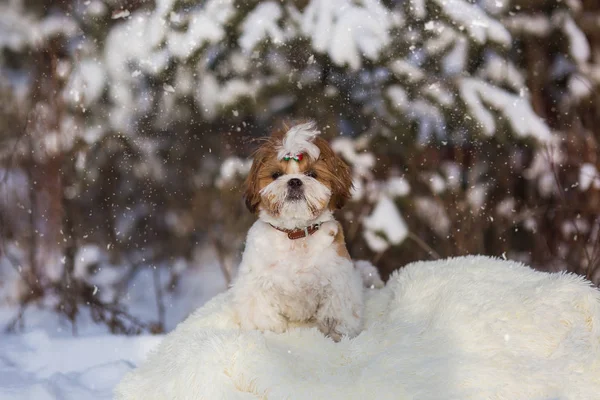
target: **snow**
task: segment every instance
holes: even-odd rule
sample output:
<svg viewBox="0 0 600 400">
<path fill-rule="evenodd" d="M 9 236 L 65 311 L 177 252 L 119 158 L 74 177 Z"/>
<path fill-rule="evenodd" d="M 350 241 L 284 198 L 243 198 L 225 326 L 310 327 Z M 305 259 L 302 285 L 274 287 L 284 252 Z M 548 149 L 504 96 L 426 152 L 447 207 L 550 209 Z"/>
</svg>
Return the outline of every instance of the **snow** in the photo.
<svg viewBox="0 0 600 400">
<path fill-rule="evenodd" d="M 278 26 L 277 22 L 281 17 L 282 13 L 279 5 L 272 1 L 266 1 L 258 4 L 254 10 L 247 16 L 242 25 L 242 33 L 239 39 L 239 44 L 241 48 L 248 52 L 252 51 L 256 45 L 266 38 L 270 38 L 275 43 L 280 43 L 284 39 L 282 30 Z"/>
<path fill-rule="evenodd" d="M 185 60 L 191 56 L 202 47 L 205 43 L 216 43 L 225 37 L 225 29 L 219 19 L 201 9 L 189 14 L 188 27 L 185 32 L 181 32 L 174 30 L 167 33 L 167 46 L 170 53 L 181 60 Z"/>
<path fill-rule="evenodd" d="M 17 329 L 19 334 L 7 334 L 4 329 L 20 310 L 8 296 L 20 281 L 18 274 L 0 257 L 0 300 L 0 327 L 4 330 L 0 334 L 0 400 L 108 400 L 113 398 L 112 390 L 125 374 L 141 362 L 164 337 L 143 335 L 131 337 L 110 334 L 106 326 L 95 322 L 86 306 L 80 306 L 80 313 L 77 320 L 77 336 L 73 336 L 71 324 L 58 316 L 53 308 L 55 304 L 49 299 L 23 309 L 23 330 Z M 194 266 L 183 260 L 174 260 L 172 271 L 180 274 L 179 284 L 174 291 L 167 288 L 172 276 L 163 269 L 159 277 L 164 288 L 165 328 L 171 330 L 194 310 L 225 289 L 226 285 L 222 272 L 215 262 L 216 255 L 208 248 L 197 249 L 194 258 Z M 108 282 L 114 280 L 119 281 L 129 270 L 124 266 L 110 266 L 102 262 L 101 249 L 93 245 L 81 247 L 76 256 L 76 274 L 96 286 L 96 296 L 109 296 L 103 290 Z M 145 265 L 140 268 L 125 294 L 123 302 L 130 314 L 143 321 L 156 320 L 155 304 L 154 281 L 155 272 L 151 265 Z M 100 268 L 91 275 L 86 267 L 99 262 Z"/>
<path fill-rule="evenodd" d="M 438 174 L 436 173 L 432 173 L 430 174 L 426 174 L 425 179 L 425 180 L 428 184 L 432 192 L 432 193 L 437 195 L 443 193 L 446 189 L 446 184 L 445 180 Z"/>
<path fill-rule="evenodd" d="M 440 109 L 430 102 L 424 99 L 419 98 L 414 101 L 408 99 L 406 91 L 398 85 L 392 85 L 387 88 L 386 93 L 393 107 L 402 112 L 407 119 L 419 122 L 418 127 L 418 134 L 417 141 L 420 145 L 436 138 L 440 139 L 445 138 L 445 121 Z"/>
<path fill-rule="evenodd" d="M 358 69 L 362 64 L 362 56 L 375 60 L 386 46 L 390 43 L 389 29 L 393 26 L 394 22 L 386 8 L 377 0 L 365 0 L 353 2 L 349 0 L 312 0 L 305 9 L 302 18 L 301 28 L 304 35 L 310 38 L 314 49 L 318 52 L 328 54 L 333 62 L 340 66 L 348 65 L 351 69 Z"/>
<path fill-rule="evenodd" d="M 39 24 L 33 26 L 33 30 L 30 25 L 29 30 L 32 36 L 32 44 L 38 45 L 47 41 L 48 39 L 62 35 L 69 37 L 77 33 L 78 31 L 78 26 L 72 19 L 66 16 L 58 15 L 50 15 L 42 20 Z"/>
<path fill-rule="evenodd" d="M 500 85 L 505 85 L 517 92 L 526 86 L 525 78 L 512 62 L 506 60 L 496 53 L 490 53 L 485 62 L 484 67 L 481 72 L 481 76 Z"/>
<path fill-rule="evenodd" d="M 2 190 L 0 196 L 0 209 L 8 209 L 8 206 L 12 204 L 16 204 L 18 208 L 24 209 L 29 207 L 29 199 L 28 184 L 29 180 L 25 170 L 18 168 L 8 168 L 0 167 L 0 187 Z"/>
<path fill-rule="evenodd" d="M 483 184 L 479 184 L 473 186 L 468 189 L 466 195 L 468 204 L 470 205 L 471 209 L 475 214 L 479 213 L 482 208 L 484 207 L 487 193 L 487 189 Z"/>
<path fill-rule="evenodd" d="M 408 228 L 398 209 L 392 200 L 386 195 L 381 195 L 372 213 L 363 220 L 363 225 L 365 229 L 363 235 L 369 246 L 374 252 L 381 252 L 387 249 L 391 245 L 397 245 L 403 242 L 408 235 Z"/>
<path fill-rule="evenodd" d="M 467 59 L 468 45 L 468 41 L 463 37 L 458 37 L 456 41 L 454 48 L 444 57 L 443 62 L 443 68 L 445 73 L 449 75 L 460 74 L 465 68 Z"/>
<path fill-rule="evenodd" d="M 99 62 L 88 59 L 79 61 L 71 75 L 65 91 L 68 95 L 67 100 L 76 105 L 83 104 L 87 106 L 97 101 L 103 93 L 106 83 L 106 73 L 103 65 Z"/>
<path fill-rule="evenodd" d="M 545 146 L 536 150 L 533 157 L 533 160 L 528 168 L 524 171 L 523 175 L 527 180 L 537 181 L 538 190 L 543 197 L 548 197 L 557 193 L 559 189 L 557 185 L 555 174 L 556 166 L 560 165 L 567 159 L 561 147 L 560 137 L 554 136 Z"/>
<path fill-rule="evenodd" d="M 515 213 L 515 209 L 516 203 L 514 198 L 513 197 L 509 197 L 504 199 L 496 206 L 496 213 L 500 216 L 502 216 L 506 218 L 512 218 L 514 213 Z"/>
<path fill-rule="evenodd" d="M 170 1 L 158 2 L 155 11 L 137 11 L 110 30 L 104 50 L 104 57 L 108 76 L 111 82 L 109 93 L 114 106 L 110 116 L 111 125 L 118 130 L 125 132 L 133 132 L 135 112 L 142 114 L 152 103 L 153 94 L 147 91 L 148 96 L 139 96 L 135 93 L 143 89 L 144 81 L 139 78 L 141 74 L 157 75 L 164 71 L 174 58 L 181 62 L 188 60 L 206 45 L 216 43 L 225 38 L 225 25 L 234 14 L 233 2 L 229 0 L 210 0 L 184 14 L 168 14 L 172 5 Z M 225 83 L 223 89 L 227 92 L 210 104 L 205 106 L 208 115 L 217 112 L 219 104 L 238 99 L 241 91 L 248 92 L 246 86 L 234 81 Z M 169 86 L 165 86 L 165 94 L 176 93 L 175 87 L 172 92 Z M 145 102 L 140 101 L 134 104 L 141 97 L 145 98 Z M 180 26 L 185 23 L 185 30 Z"/>
<path fill-rule="evenodd" d="M 148 38 L 147 32 L 152 28 L 148 25 L 148 16 L 140 13 L 135 13 L 131 18 L 119 24 L 108 33 L 104 50 L 104 58 L 108 77 L 112 83 L 109 87 L 109 95 L 114 104 L 114 110 L 110 117 L 110 122 L 113 127 L 125 132 L 131 131 L 131 110 L 136 100 L 131 86 L 133 82 L 139 79 L 135 71 L 146 72 L 153 72 L 162 70 L 164 63 L 157 63 L 158 59 L 154 55 L 153 47 Z M 162 31 L 160 24 L 158 28 Z M 148 62 L 153 59 L 153 63 Z"/>
<path fill-rule="evenodd" d="M 529 168 L 524 171 L 524 177 L 529 180 L 537 180 L 538 190 L 543 197 L 548 197 L 554 194 L 558 193 L 558 188 L 554 174 L 554 169 L 556 165 L 560 165 L 565 159 L 565 155 L 562 151 L 557 138 L 553 138 L 544 148 L 536 150 L 533 160 Z"/>
<path fill-rule="evenodd" d="M 447 214 L 445 209 L 441 203 L 430 197 L 419 196 L 415 198 L 415 210 L 417 215 L 435 232 L 440 236 L 447 236 L 450 230 L 451 222 Z"/>
<path fill-rule="evenodd" d="M 510 5 L 510 0 L 482 0 L 481 5 L 485 10 L 491 14 L 495 15 L 500 13 L 506 11 Z"/>
<path fill-rule="evenodd" d="M 408 6 L 409 10 L 414 16 L 417 20 L 419 20 L 423 19 L 427 16 L 426 1 L 427 0 L 409 0 Z"/>
<path fill-rule="evenodd" d="M 585 163 L 580 166 L 579 177 L 579 191 L 586 191 L 592 188 L 596 189 L 600 189 L 600 174 L 596 166 L 590 163 Z"/>
<path fill-rule="evenodd" d="M 113 19 L 122 19 L 126 18 L 130 16 L 130 11 L 126 9 L 122 9 L 124 10 L 119 10 L 113 13 L 111 17 Z"/>
<path fill-rule="evenodd" d="M 20 336 L 4 335 L 0 341 L 0 399 L 23 400 L 109 400 L 113 398 L 113 389 L 125 374 L 142 361 L 150 351 L 162 341 L 162 336 L 142 336 L 134 337 L 112 336 L 98 336 L 61 338 L 51 337 L 43 331 L 37 330 Z"/>
<path fill-rule="evenodd" d="M 389 177 L 386 183 L 386 190 L 389 195 L 393 197 L 404 197 L 410 194 L 411 188 L 409 182 L 405 178 L 401 177 Z"/>
<path fill-rule="evenodd" d="M 357 151 L 355 144 L 351 139 L 344 137 L 338 137 L 331 142 L 331 146 L 334 151 L 343 157 L 343 159 L 351 165 L 353 170 L 358 176 L 363 177 L 369 176 L 376 162 L 374 155 L 368 152 L 361 152 Z"/>
<path fill-rule="evenodd" d="M 419 131 L 417 139 L 417 143 L 422 144 L 427 143 L 435 138 L 440 139 L 446 138 L 445 121 L 440 109 L 431 103 L 423 99 L 419 99 L 411 104 L 408 110 L 408 117 L 419 122 Z"/>
<path fill-rule="evenodd" d="M 368 139 L 365 135 L 359 138 L 353 139 L 346 137 L 337 137 L 330 142 L 332 149 L 346 161 L 351 167 L 353 178 L 353 184 L 352 199 L 356 201 L 364 198 L 366 194 L 370 199 L 381 191 L 376 183 L 372 181 L 373 177 L 372 171 L 376 163 L 375 155 L 365 149 L 368 148 Z"/>
<path fill-rule="evenodd" d="M 571 11 L 576 12 L 578 12 L 582 10 L 582 4 L 581 0 L 565 0 L 565 3 Z"/>
<path fill-rule="evenodd" d="M 581 31 L 570 16 L 565 16 L 564 31 L 569 41 L 569 51 L 574 60 L 579 64 L 583 64 L 589 59 L 591 50 L 585 34 Z"/>
<path fill-rule="evenodd" d="M 462 175 L 462 169 L 457 163 L 448 161 L 441 164 L 441 168 L 445 176 L 446 182 L 449 189 L 454 190 L 460 188 Z"/>
<path fill-rule="evenodd" d="M 34 20 L 31 15 L 19 10 L 23 5 L 12 6 L 9 1 L 9 4 L 0 4 L 0 49 L 8 48 L 14 51 L 19 51 L 28 46 L 40 46 L 53 37 L 63 35 L 68 37 L 73 35 L 77 32 L 78 28 L 72 19 L 65 16 L 55 15 L 51 15 L 39 21 Z"/>
<path fill-rule="evenodd" d="M 68 151 L 73 147 L 76 138 L 80 133 L 80 127 L 75 121 L 74 117 L 70 115 L 66 116 L 60 121 L 60 125 L 57 129 L 53 129 L 45 125 L 43 121 L 48 121 L 53 110 L 45 103 L 40 102 L 34 106 L 32 115 L 36 125 L 35 129 L 39 139 L 36 147 L 32 153 L 35 158 L 40 161 L 60 153 Z"/>
<path fill-rule="evenodd" d="M 175 93 L 175 90 L 173 86 L 169 84 L 163 84 L 163 90 L 168 93 Z"/>
<path fill-rule="evenodd" d="M 0 5 L 0 49 L 8 48 L 14 51 L 20 50 L 28 44 L 30 40 L 28 28 L 32 22 L 29 18 L 19 15 L 13 8 L 6 5 Z"/>
<path fill-rule="evenodd" d="M 550 129 L 534 112 L 527 98 L 512 94 L 502 89 L 480 80 L 472 78 L 462 78 L 459 89 L 463 99 L 467 106 L 478 122 L 483 132 L 488 136 L 493 136 L 496 131 L 496 123 L 494 117 L 484 104 L 488 104 L 498 111 L 501 112 L 510 124 L 515 134 L 520 138 L 532 137 L 542 143 L 547 143 L 552 136 Z"/>
<path fill-rule="evenodd" d="M 577 218 L 572 220 L 568 220 L 563 222 L 561 227 L 561 231 L 566 238 L 580 234 L 584 235 L 588 233 L 590 229 L 589 223 L 585 220 Z"/>
<path fill-rule="evenodd" d="M 596 84 L 600 84 L 600 65 L 589 64 L 581 67 L 583 71 L 585 71 L 586 75 Z"/>
<path fill-rule="evenodd" d="M 588 79 L 583 76 L 579 74 L 575 74 L 570 77 L 567 86 L 572 96 L 576 99 L 582 99 L 589 96 L 592 93 L 593 85 Z"/>
<path fill-rule="evenodd" d="M 87 268 L 94 264 L 99 263 L 102 259 L 104 253 L 102 249 L 98 246 L 93 244 L 88 244 L 79 247 L 75 255 L 74 259 L 75 263 L 74 270 L 74 275 L 79 278 L 87 276 L 88 274 Z"/>
<path fill-rule="evenodd" d="M 215 118 L 223 108 L 234 105 L 240 98 L 254 98 L 259 88 L 258 82 L 249 82 L 238 78 L 230 79 L 221 86 L 215 76 L 207 73 L 200 81 L 195 94 L 195 99 L 199 104 L 206 118 L 211 119 Z"/>
<path fill-rule="evenodd" d="M 90 15 L 94 17 L 100 17 L 104 15 L 107 11 L 107 7 L 105 3 L 103 1 L 99 0 L 87 0 L 84 4 L 86 8 L 85 13 Z"/>
<path fill-rule="evenodd" d="M 425 79 L 425 75 L 420 68 L 405 60 L 401 59 L 397 59 L 390 63 L 390 69 L 397 77 L 405 79 L 412 83 Z"/>
<path fill-rule="evenodd" d="M 393 106 L 399 109 L 403 110 L 407 108 L 409 104 L 408 93 L 399 85 L 393 85 L 387 88 L 386 93 L 387 97 L 391 100 Z"/>
<path fill-rule="evenodd" d="M 438 83 L 433 83 L 426 87 L 424 93 L 434 100 L 440 105 L 446 107 L 452 106 L 455 101 L 455 95 L 451 92 L 447 90 Z"/>
<path fill-rule="evenodd" d="M 546 37 L 551 32 L 552 28 L 550 21 L 545 16 L 527 15 L 515 15 L 503 20 L 504 24 L 509 30 L 515 34 L 525 34 L 540 37 Z"/>
<path fill-rule="evenodd" d="M 121 303 L 132 316 L 142 321 L 157 321 L 155 278 L 163 288 L 162 294 L 165 311 L 164 328 L 170 331 L 192 311 L 225 289 L 227 284 L 217 261 L 217 257 L 212 246 L 208 245 L 196 248 L 191 261 L 180 259 L 173 259 L 170 272 L 162 265 L 145 264 L 135 267 L 128 265 L 113 265 L 108 262 L 106 253 L 97 246 L 90 244 L 82 247 L 76 254 L 76 276 L 96 289 L 96 295 L 104 302 L 110 302 L 120 293 Z M 25 333 L 43 329 L 50 336 L 64 337 L 71 335 L 72 329 L 71 323 L 58 315 L 54 309 L 56 303 L 53 295 L 22 309 L 23 330 L 17 330 Z M 0 259 L 0 330 L 5 327 L 19 314 L 19 309 L 14 305 L 22 283 L 19 275 L 4 258 Z M 95 322 L 88 307 L 81 305 L 76 325 L 78 334 L 84 336 L 108 334 L 108 329 L 104 324 Z M 126 277 L 133 272 L 133 276 L 126 287 L 120 288 Z M 178 275 L 177 286 L 172 286 L 173 273 Z M 9 248 L 11 254 L 16 255 L 18 249 Z M 56 268 L 47 264 L 47 268 Z M 0 332 L 0 343 L 3 336 Z"/>
<path fill-rule="evenodd" d="M 452 44 L 453 44 L 459 35 L 451 28 L 446 24 L 440 21 L 435 21 L 433 25 L 428 25 L 431 31 L 437 34 L 430 38 L 423 44 L 423 48 L 431 55 L 435 55 L 445 50 Z"/>
<path fill-rule="evenodd" d="M 226 187 L 234 182 L 236 178 L 245 177 L 248 173 L 250 169 L 252 163 L 252 159 L 242 159 L 238 157 L 229 157 L 221 164 L 219 176 L 216 181 L 216 186 L 220 188 Z"/>
<path fill-rule="evenodd" d="M 452 21 L 467 30 L 471 37 L 480 44 L 485 44 L 488 40 L 505 46 L 511 45 L 511 35 L 500 22 L 490 17 L 478 6 L 462 0 L 433 0 Z"/>
</svg>

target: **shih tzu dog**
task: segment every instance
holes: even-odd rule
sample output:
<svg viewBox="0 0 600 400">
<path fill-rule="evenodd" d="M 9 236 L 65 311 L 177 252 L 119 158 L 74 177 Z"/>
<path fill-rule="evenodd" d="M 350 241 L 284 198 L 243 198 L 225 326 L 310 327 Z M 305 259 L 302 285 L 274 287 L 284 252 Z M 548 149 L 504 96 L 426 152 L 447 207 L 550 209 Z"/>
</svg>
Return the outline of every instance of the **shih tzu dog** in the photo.
<svg viewBox="0 0 600 400">
<path fill-rule="evenodd" d="M 234 305 L 243 329 L 267 330 L 279 333 L 285 331 L 290 323 L 309 323 L 317 326 L 320 331 L 337 341 L 343 336 L 354 337 L 361 331 L 363 316 L 363 286 L 380 288 L 383 284 L 376 269 L 368 262 L 353 263 L 346 248 L 341 225 L 334 219 L 333 211 L 342 207 L 351 196 L 352 182 L 349 168 L 333 151 L 326 141 L 318 136 L 319 132 L 313 123 L 303 123 L 273 134 L 256 152 L 246 183 L 245 202 L 250 211 L 258 214 L 258 219 L 249 230 L 237 278 L 232 288 Z"/>
</svg>

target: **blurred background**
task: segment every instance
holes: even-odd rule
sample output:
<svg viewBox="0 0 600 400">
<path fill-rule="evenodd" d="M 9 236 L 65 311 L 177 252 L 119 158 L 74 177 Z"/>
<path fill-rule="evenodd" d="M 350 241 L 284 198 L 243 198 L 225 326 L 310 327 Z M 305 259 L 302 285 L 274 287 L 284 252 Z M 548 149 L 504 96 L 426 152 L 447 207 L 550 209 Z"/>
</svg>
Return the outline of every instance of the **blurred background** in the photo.
<svg viewBox="0 0 600 400">
<path fill-rule="evenodd" d="M 323 134 L 353 169 L 356 188 L 352 202 L 339 213 L 352 257 L 375 262 L 384 277 L 410 262 L 470 254 L 483 254 L 519 260 L 543 271 L 572 271 L 600 284 L 600 3 L 596 0 L 298 0 L 294 1 L 178 0 L 6 0 L 0 6 L 0 329 L 16 332 L 38 327 L 68 334 L 99 328 L 115 333 L 164 332 L 211 297 L 225 289 L 235 275 L 247 230 L 254 218 L 243 206 L 241 186 L 257 141 L 285 119 L 306 118 L 315 119 Z"/>
</svg>

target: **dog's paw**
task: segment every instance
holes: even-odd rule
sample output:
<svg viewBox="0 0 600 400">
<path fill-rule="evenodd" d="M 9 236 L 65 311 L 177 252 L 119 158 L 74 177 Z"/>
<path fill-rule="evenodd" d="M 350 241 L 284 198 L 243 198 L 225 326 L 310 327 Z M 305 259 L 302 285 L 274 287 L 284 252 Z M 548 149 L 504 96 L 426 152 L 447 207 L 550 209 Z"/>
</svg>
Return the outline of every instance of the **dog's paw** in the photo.
<svg viewBox="0 0 600 400">
<path fill-rule="evenodd" d="M 288 320 L 280 314 L 274 309 L 265 308 L 261 309 L 257 308 L 252 309 L 246 308 L 242 310 L 238 310 L 238 317 L 242 330 L 252 330 L 269 331 L 277 333 L 284 333 L 288 328 Z"/>
<path fill-rule="evenodd" d="M 281 333 L 285 332 L 288 328 L 288 323 L 287 319 L 282 316 L 278 315 L 277 317 L 271 316 L 266 316 L 266 315 L 257 319 L 256 324 L 258 330 L 264 331 L 270 331 L 276 333 Z"/>
<path fill-rule="evenodd" d="M 322 320 L 318 321 L 317 325 L 319 330 L 326 336 L 331 338 L 335 342 L 339 342 L 343 336 L 337 329 L 339 322 L 334 318 L 325 318 Z"/>
<path fill-rule="evenodd" d="M 323 249 L 328 247 L 334 242 L 335 238 L 339 231 L 339 225 L 334 221 L 329 221 L 322 223 L 319 229 L 315 234 L 311 235 L 309 239 L 308 246 L 310 246 L 314 249 Z"/>
<path fill-rule="evenodd" d="M 284 333 L 287 329 L 287 321 L 283 319 L 278 320 L 263 318 L 256 320 L 250 321 L 242 318 L 241 323 L 241 328 L 244 330 L 258 330 L 263 332 L 270 331 L 276 333 Z"/>
<path fill-rule="evenodd" d="M 334 239 L 336 235 L 337 235 L 339 230 L 339 226 L 337 222 L 332 221 L 329 221 L 325 222 L 321 225 L 320 230 L 328 236 Z"/>
</svg>

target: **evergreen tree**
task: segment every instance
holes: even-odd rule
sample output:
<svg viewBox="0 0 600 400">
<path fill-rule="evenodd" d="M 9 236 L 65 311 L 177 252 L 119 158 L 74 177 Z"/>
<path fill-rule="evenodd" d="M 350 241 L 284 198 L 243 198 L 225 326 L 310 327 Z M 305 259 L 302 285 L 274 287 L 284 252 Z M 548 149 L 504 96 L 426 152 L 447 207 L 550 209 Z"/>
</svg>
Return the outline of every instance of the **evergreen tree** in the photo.
<svg viewBox="0 0 600 400">
<path fill-rule="evenodd" d="M 593 1 L 525 0 L 384 0 L 208 1 L 158 0 L 154 3 L 89 0 L 61 3 L 14 0 L 0 7 L 1 164 L 3 192 L 12 194 L 0 203 L 4 257 L 26 267 L 26 290 L 43 297 L 48 286 L 60 294 L 62 308 L 74 320 L 78 306 L 99 285 L 101 304 L 119 304 L 128 285 L 146 265 L 168 267 L 171 291 L 183 269 L 172 265 L 194 265 L 203 249 L 214 248 L 227 280 L 232 278 L 244 235 L 253 217 L 244 210 L 239 187 L 248 168 L 253 138 L 263 136 L 283 118 L 312 118 L 353 169 L 357 189 L 353 201 L 340 215 L 353 257 L 374 259 L 385 274 L 415 259 L 479 253 L 522 259 L 541 268 L 573 270 L 599 282 L 600 251 L 600 185 L 598 140 L 600 64 L 599 6 Z M 116 310 L 98 319 L 119 318 Z M 98 270 L 115 272 L 108 281 Z M 78 280 L 77 296 L 69 281 Z M 32 190 L 17 192 L 20 183 Z"/>
</svg>

